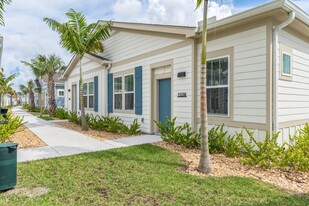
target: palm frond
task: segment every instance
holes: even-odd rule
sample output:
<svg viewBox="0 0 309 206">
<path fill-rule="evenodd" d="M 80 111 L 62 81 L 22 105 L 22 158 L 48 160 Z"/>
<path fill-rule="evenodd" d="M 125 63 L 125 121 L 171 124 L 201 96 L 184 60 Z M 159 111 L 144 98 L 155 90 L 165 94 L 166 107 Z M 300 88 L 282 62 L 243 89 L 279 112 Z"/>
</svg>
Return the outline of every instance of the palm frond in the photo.
<svg viewBox="0 0 309 206">
<path fill-rule="evenodd" d="M 11 4 L 12 1 L 10 0 L 0 0 L 0 25 L 3 26 L 5 25 L 3 15 L 4 11 L 5 13 L 4 5 L 8 5 Z"/>
</svg>

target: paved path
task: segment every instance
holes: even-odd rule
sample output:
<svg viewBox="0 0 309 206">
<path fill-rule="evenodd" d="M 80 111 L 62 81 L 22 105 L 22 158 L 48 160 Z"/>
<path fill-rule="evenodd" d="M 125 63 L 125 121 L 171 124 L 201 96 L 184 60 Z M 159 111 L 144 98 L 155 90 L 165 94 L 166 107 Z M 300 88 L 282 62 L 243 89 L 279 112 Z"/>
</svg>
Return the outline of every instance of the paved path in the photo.
<svg viewBox="0 0 309 206">
<path fill-rule="evenodd" d="M 43 141 L 49 146 L 44 147 L 25 149 L 18 149 L 18 162 L 28 161 L 56 157 L 65 156 L 82 153 L 89 152 L 99 151 L 117 148 L 144 144 L 157 142 L 161 141 L 161 137 L 154 135 L 144 135 L 136 137 L 131 137 L 112 140 L 102 141 L 97 140 L 82 134 L 62 127 L 47 121 L 41 119 L 34 116 L 29 113 L 24 111 L 19 108 L 12 109 L 14 114 L 20 116 L 24 116 L 24 120 L 28 122 L 25 126 L 35 134 Z"/>
</svg>

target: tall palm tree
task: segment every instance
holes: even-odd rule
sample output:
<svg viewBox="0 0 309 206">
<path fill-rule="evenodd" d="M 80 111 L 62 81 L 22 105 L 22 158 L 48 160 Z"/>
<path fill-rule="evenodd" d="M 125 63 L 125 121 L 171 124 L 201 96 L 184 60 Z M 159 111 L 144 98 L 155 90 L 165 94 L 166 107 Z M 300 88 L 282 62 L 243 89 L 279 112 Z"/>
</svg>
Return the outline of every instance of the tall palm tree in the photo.
<svg viewBox="0 0 309 206">
<path fill-rule="evenodd" d="M 82 126 L 82 130 L 88 130 L 86 122 L 84 106 L 83 97 L 83 89 L 82 66 L 81 61 L 83 57 L 86 53 L 94 53 L 103 52 L 103 45 L 102 41 L 106 39 L 110 36 L 111 23 L 99 24 L 93 23 L 88 25 L 85 17 L 81 12 L 77 12 L 73 9 L 70 9 L 66 14 L 68 21 L 63 23 L 61 23 L 53 19 L 47 18 L 43 19 L 52 30 L 57 32 L 60 36 L 60 42 L 61 46 L 67 49 L 71 53 L 78 56 L 80 60 L 80 102 L 81 110 Z"/>
<path fill-rule="evenodd" d="M 206 68 L 207 62 L 207 52 L 206 48 L 207 42 L 207 22 L 208 4 L 208 0 L 197 0 L 197 7 L 195 8 L 198 8 L 204 4 L 203 13 L 203 23 L 202 42 L 201 65 L 201 83 L 200 87 L 201 93 L 201 100 L 200 98 L 201 104 L 201 152 L 200 159 L 198 167 L 198 169 L 200 172 L 208 174 L 213 172 L 213 168 L 210 157 L 208 140 L 207 121 L 207 90 L 206 86 L 207 74 Z"/>
<path fill-rule="evenodd" d="M 30 79 L 27 83 L 27 86 L 26 86 L 22 84 L 19 87 L 22 93 L 30 95 L 29 96 L 29 100 L 30 110 L 34 109 L 35 108 L 34 93 L 33 91 L 34 87 L 34 82 L 31 80 Z"/>
<path fill-rule="evenodd" d="M 57 72 L 61 72 L 65 70 L 65 68 L 64 63 L 60 57 L 54 54 L 52 54 L 47 56 L 43 55 L 38 55 L 36 59 L 37 63 L 36 63 L 38 67 L 42 67 L 43 71 L 39 71 L 39 73 L 41 72 L 48 77 L 48 94 L 49 116 L 53 117 L 56 109 L 57 107 L 55 97 L 55 83 L 54 76 Z"/>
<path fill-rule="evenodd" d="M 26 66 L 30 68 L 34 75 L 36 76 L 37 80 L 42 79 L 42 78 L 46 73 L 46 66 L 45 62 L 40 61 L 37 56 L 35 59 L 31 59 L 30 62 L 22 61 L 20 62 L 22 63 Z M 40 105 L 40 112 L 42 116 L 43 110 L 43 102 L 42 91 L 42 87 L 40 87 L 37 89 L 38 95 L 39 93 Z"/>
<path fill-rule="evenodd" d="M 7 77 L 6 77 L 4 73 L 4 69 L 2 67 L 0 70 L 0 108 L 2 104 L 2 96 L 12 90 L 13 83 L 10 82 L 16 77 L 16 73 L 13 74 Z"/>
<path fill-rule="evenodd" d="M 4 22 L 3 13 L 5 12 L 4 7 L 5 3 L 7 5 L 11 3 L 13 1 L 9 0 L 0 0 L 0 25 L 3 26 L 4 26 L 5 23 Z"/>
<path fill-rule="evenodd" d="M 23 103 L 27 104 L 28 103 L 26 97 L 27 96 L 29 92 L 27 87 L 24 85 L 19 85 L 19 89 L 21 93 L 25 98 L 25 102 L 22 103 L 25 104 Z"/>
</svg>

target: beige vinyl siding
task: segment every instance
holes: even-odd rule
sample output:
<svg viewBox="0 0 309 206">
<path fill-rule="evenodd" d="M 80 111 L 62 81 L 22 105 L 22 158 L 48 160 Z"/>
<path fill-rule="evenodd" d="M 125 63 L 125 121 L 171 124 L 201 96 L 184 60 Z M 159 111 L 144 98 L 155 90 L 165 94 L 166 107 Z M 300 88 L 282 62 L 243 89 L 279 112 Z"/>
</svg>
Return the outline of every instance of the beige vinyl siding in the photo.
<svg viewBox="0 0 309 206">
<path fill-rule="evenodd" d="M 97 113 L 92 110 L 86 110 L 86 113 L 90 113 L 102 115 L 106 115 L 105 110 L 106 112 L 105 106 L 106 108 L 106 101 L 104 101 L 106 93 L 105 91 L 106 85 L 106 78 L 104 70 L 104 66 L 96 62 L 85 56 L 82 60 L 83 81 L 86 82 L 94 81 L 94 77 L 98 75 L 98 79 L 99 85 L 98 84 L 99 92 L 99 101 L 98 110 L 99 112 Z M 72 110 L 72 85 L 76 84 L 77 86 L 77 110 L 79 110 L 79 81 L 80 77 L 79 75 L 80 69 L 80 65 L 79 60 L 69 75 L 67 80 L 66 83 L 66 92 L 69 88 L 71 91 L 67 93 L 66 97 L 65 95 L 66 109 L 70 111 Z"/>
<path fill-rule="evenodd" d="M 279 42 L 287 46 L 292 49 L 292 81 L 279 80 L 278 85 L 278 117 L 279 123 L 289 122 L 294 121 L 300 120 L 309 119 L 309 44 L 283 31 L 279 33 Z M 285 133 L 287 132 L 285 127 L 284 132 Z"/>
<path fill-rule="evenodd" d="M 104 41 L 104 57 L 108 59 L 112 59 L 114 63 L 139 55 L 143 54 L 147 52 L 171 45 L 183 41 L 178 39 L 167 38 L 156 36 L 152 36 L 133 33 L 125 32 L 118 32 L 120 33 L 115 33 L 112 37 Z"/>
<path fill-rule="evenodd" d="M 169 67 L 157 70 L 156 73 L 164 73 L 172 71 L 172 117 L 177 116 L 177 121 L 180 125 L 186 122 L 191 123 L 192 118 L 191 95 L 192 83 L 191 79 L 192 59 L 192 44 L 188 43 L 187 46 L 164 53 L 149 57 L 120 66 L 113 66 L 109 72 L 112 73 L 124 72 L 139 66 L 143 67 L 143 75 L 142 79 L 143 83 L 143 115 L 136 115 L 131 112 L 118 112 L 110 113 L 111 116 L 119 116 L 125 124 L 130 125 L 134 119 L 137 119 L 141 125 L 142 132 L 151 133 L 151 126 L 153 122 L 151 118 L 151 95 L 156 95 L 151 93 L 152 89 L 151 80 L 151 69 L 149 65 L 168 60 L 172 60 L 173 64 Z M 105 43 L 104 41 L 105 48 L 104 57 L 113 60 L 113 63 L 142 54 L 147 52 L 156 50 L 184 40 L 174 39 L 159 37 L 147 36 L 136 34 L 132 34 L 124 32 L 121 32 L 116 34 Z M 187 92 L 187 98 L 177 98 L 178 92 Z M 177 78 L 177 72 L 186 72 L 186 78 Z M 125 45 L 125 41 L 129 41 Z M 123 51 L 120 54 L 119 50 Z M 118 43 L 119 41 L 123 43 Z"/>
<path fill-rule="evenodd" d="M 266 53 L 267 49 L 266 44 L 266 26 L 260 27 L 208 42 L 206 51 L 211 52 L 222 49 L 233 47 L 234 49 L 234 73 L 232 74 L 234 78 L 233 87 L 230 86 L 230 92 L 232 92 L 234 102 L 229 104 L 234 106 L 231 109 L 233 114 L 232 121 L 238 122 L 259 123 L 266 124 L 266 70 L 267 66 L 266 59 Z M 198 98 L 198 118 L 200 115 L 200 90 L 199 86 L 200 80 L 200 63 L 201 43 L 198 46 L 198 86 L 197 90 Z"/>
</svg>

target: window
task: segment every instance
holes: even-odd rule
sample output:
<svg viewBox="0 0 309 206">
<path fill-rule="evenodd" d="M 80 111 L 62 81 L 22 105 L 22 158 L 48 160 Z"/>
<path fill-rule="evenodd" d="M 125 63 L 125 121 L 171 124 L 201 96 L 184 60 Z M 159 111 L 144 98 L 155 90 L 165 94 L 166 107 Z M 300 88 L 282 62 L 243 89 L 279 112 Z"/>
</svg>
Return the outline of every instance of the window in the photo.
<svg viewBox="0 0 309 206">
<path fill-rule="evenodd" d="M 128 75 L 117 77 L 114 78 L 114 109 L 117 110 L 134 110 L 134 76 L 135 75 L 131 74 L 129 75 Z"/>
<path fill-rule="evenodd" d="M 93 109 L 94 107 L 94 83 L 92 82 L 88 82 L 90 83 L 83 83 L 83 94 L 84 108 Z"/>
<path fill-rule="evenodd" d="M 125 110 L 133 110 L 134 104 L 134 76 L 132 75 L 127 75 L 129 76 L 125 76 Z"/>
<path fill-rule="evenodd" d="M 59 90 L 58 93 L 59 98 L 60 97 L 64 97 L 64 91 L 63 90 Z"/>
<path fill-rule="evenodd" d="M 92 82 L 88 83 L 88 96 L 89 104 L 89 108 L 94 108 L 94 84 L 95 83 Z"/>
<path fill-rule="evenodd" d="M 228 110 L 229 88 L 229 57 L 223 57 L 219 58 L 207 61 L 207 105 L 208 113 L 210 114 L 217 115 L 221 115 L 228 116 Z"/>
<path fill-rule="evenodd" d="M 293 75 L 292 74 L 292 64 L 291 55 L 290 55 L 286 53 L 282 53 L 282 75 L 289 76 Z"/>
<path fill-rule="evenodd" d="M 114 108 L 117 110 L 122 110 L 122 77 L 118 77 L 114 79 Z"/>
</svg>

